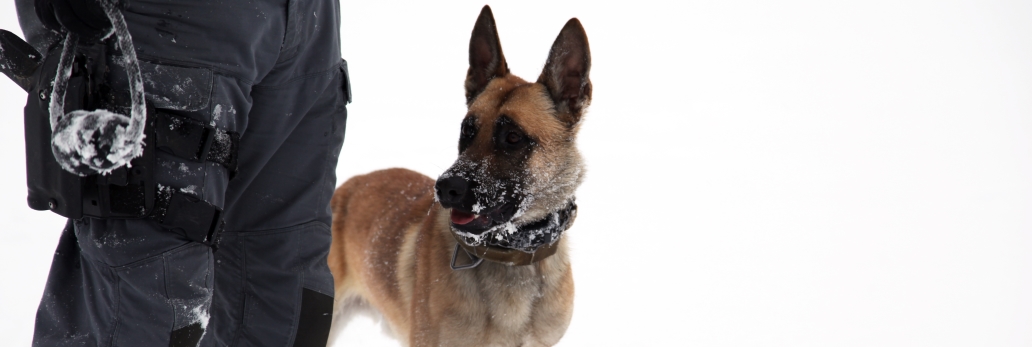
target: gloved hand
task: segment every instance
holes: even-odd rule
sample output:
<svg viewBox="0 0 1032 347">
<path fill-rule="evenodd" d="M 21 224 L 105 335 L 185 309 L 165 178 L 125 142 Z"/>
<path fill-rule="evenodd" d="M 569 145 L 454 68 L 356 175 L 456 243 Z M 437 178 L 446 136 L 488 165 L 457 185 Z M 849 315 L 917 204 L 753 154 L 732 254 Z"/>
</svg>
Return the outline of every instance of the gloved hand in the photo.
<svg viewBox="0 0 1032 347">
<path fill-rule="evenodd" d="M 111 1 L 109 0 L 35 0 L 35 11 L 44 26 L 57 32 L 66 31 L 79 35 L 80 42 L 87 43 L 96 43 L 110 32 L 112 26 L 105 13 L 99 1 Z"/>
</svg>

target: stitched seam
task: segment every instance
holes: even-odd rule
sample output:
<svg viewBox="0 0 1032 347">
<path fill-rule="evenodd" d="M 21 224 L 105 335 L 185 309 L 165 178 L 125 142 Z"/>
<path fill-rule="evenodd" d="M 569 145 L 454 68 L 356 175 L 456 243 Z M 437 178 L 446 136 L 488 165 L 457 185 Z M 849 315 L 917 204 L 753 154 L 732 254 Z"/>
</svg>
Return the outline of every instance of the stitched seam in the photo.
<svg viewBox="0 0 1032 347">
<path fill-rule="evenodd" d="M 114 323 L 112 329 L 111 333 L 109 336 L 109 341 L 108 345 L 113 346 L 115 342 L 116 337 L 121 324 L 121 309 L 122 287 L 121 285 L 122 281 L 120 277 L 116 272 L 115 276 L 116 280 L 116 290 Z"/>
<path fill-rule="evenodd" d="M 300 53 L 300 23 L 301 17 L 298 13 L 300 10 L 298 0 L 289 0 L 286 9 L 286 22 L 284 28 L 284 36 L 276 63 L 286 61 L 295 57 Z"/>
<path fill-rule="evenodd" d="M 110 268 L 116 271 L 124 269 L 129 269 L 144 265 L 148 263 L 156 261 L 163 258 L 164 254 L 174 254 L 183 251 L 188 247 L 195 246 L 202 246 L 206 247 L 208 246 L 200 243 L 190 242 L 185 244 L 158 254 L 139 260 L 123 265 Z M 97 261 L 92 261 L 97 263 L 104 264 Z"/>
<path fill-rule="evenodd" d="M 282 228 L 270 229 L 254 231 L 228 231 L 226 232 L 235 234 L 239 237 L 260 236 L 271 235 L 292 232 L 303 229 L 311 225 L 317 224 L 328 229 L 331 227 L 325 223 L 317 220 L 310 221 L 295 225 Z"/>
<path fill-rule="evenodd" d="M 168 266 L 169 262 L 167 259 L 167 254 L 163 254 L 163 280 L 165 292 L 166 304 L 171 308 L 173 315 L 172 324 L 169 331 L 174 331 L 175 329 L 177 313 L 176 307 L 171 302 L 169 287 L 169 271 Z"/>
<path fill-rule="evenodd" d="M 138 59 L 144 61 L 156 64 L 192 68 L 202 68 L 211 70 L 213 74 L 217 74 L 234 79 L 241 83 L 254 86 L 254 81 L 247 79 L 235 76 L 232 71 L 211 65 L 208 65 L 170 59 L 147 55 L 138 54 Z"/>
<path fill-rule="evenodd" d="M 214 121 L 214 114 L 215 94 L 214 73 L 210 82 L 211 89 L 209 87 L 209 99 L 206 124 L 207 123 L 211 124 L 215 128 L 219 128 Z M 202 198 L 207 195 L 207 179 L 209 168 L 207 158 L 201 158 L 205 161 L 203 170 L 204 174 L 202 178 L 201 189 L 201 196 Z M 203 199 L 207 201 L 209 199 Z"/>
<path fill-rule="evenodd" d="M 324 136 L 325 143 L 321 146 L 325 148 L 324 152 L 326 155 L 320 169 L 322 174 L 317 187 L 321 187 L 325 186 L 330 176 L 327 171 L 327 169 L 333 167 L 331 160 L 333 152 L 332 148 L 333 143 L 332 139 L 335 138 L 336 132 L 335 126 L 336 120 L 334 117 L 340 114 L 333 114 L 328 117 L 329 118 L 330 136 Z M 322 193 L 319 197 L 324 201 L 329 201 L 332 199 L 332 195 L 335 190 L 331 188 L 331 189 Z M 327 194 L 331 195 L 329 199 L 325 198 Z"/>
<path fill-rule="evenodd" d="M 305 276 L 300 259 L 301 251 L 301 243 L 303 240 L 302 233 L 299 233 L 293 236 L 296 239 L 294 261 L 295 261 L 294 268 L 299 274 L 300 279 L 295 288 L 296 295 L 295 297 L 294 316 L 291 323 L 290 334 L 286 346 L 292 346 L 296 340 L 302 313 L 303 295 L 304 282 Z"/>
<path fill-rule="evenodd" d="M 251 294 L 247 285 L 249 276 L 247 262 L 247 248 L 246 239 L 238 238 L 240 243 L 242 270 L 241 268 L 242 276 L 241 290 L 242 304 L 242 315 L 239 320 L 237 331 L 231 345 L 237 345 L 244 337 L 246 327 L 249 322 L 248 315 L 250 310 L 253 305 L 248 299 Z"/>
<path fill-rule="evenodd" d="M 289 79 L 283 82 L 278 84 L 270 85 L 259 84 L 252 87 L 255 89 L 277 89 L 289 87 L 292 84 L 312 78 L 332 73 L 335 70 L 339 70 L 339 64 L 337 64 L 327 69 L 298 76 Z"/>
</svg>

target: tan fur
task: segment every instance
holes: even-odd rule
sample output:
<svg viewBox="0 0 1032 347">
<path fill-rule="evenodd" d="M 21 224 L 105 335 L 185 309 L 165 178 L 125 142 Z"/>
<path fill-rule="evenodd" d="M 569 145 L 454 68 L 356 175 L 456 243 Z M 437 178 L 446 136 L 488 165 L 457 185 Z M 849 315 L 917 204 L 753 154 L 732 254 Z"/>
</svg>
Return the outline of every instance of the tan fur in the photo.
<svg viewBox="0 0 1032 347">
<path fill-rule="evenodd" d="M 408 346 L 553 346 L 563 336 L 572 318 L 574 287 L 566 237 L 559 239 L 556 254 L 530 265 L 514 266 L 488 261 L 472 269 L 454 271 L 449 265 L 457 244 L 451 228 L 452 212 L 435 201 L 435 180 L 406 169 L 389 169 L 351 178 L 337 189 L 332 201 L 333 239 L 328 261 L 335 278 L 337 311 L 345 303 L 357 299 L 367 302 L 382 314 L 391 330 Z M 508 221 L 518 226 L 537 221 L 568 205 L 584 176 L 583 162 L 574 142 L 584 108 L 590 103 L 591 85 L 588 76 L 590 61 L 586 35 L 578 20 L 571 19 L 557 37 L 541 77 L 534 84 L 509 73 L 501 49 L 490 8 L 484 7 L 471 38 L 471 66 L 466 79 L 468 110 L 467 120 L 475 122 L 477 130 L 450 170 L 474 170 L 466 175 L 480 180 L 509 180 L 515 182 L 524 198 L 521 210 Z M 522 156 L 498 143 L 495 127 L 514 123 L 533 144 L 521 150 Z"/>
<path fill-rule="evenodd" d="M 510 266 L 489 262 L 471 270 L 455 271 L 448 267 L 456 242 L 450 234 L 448 214 L 433 199 L 433 179 L 405 169 L 389 169 L 353 178 L 337 189 L 333 201 L 334 223 L 329 265 L 335 277 L 337 303 L 356 296 L 367 301 L 384 315 L 392 331 L 410 346 L 551 346 L 558 342 L 568 326 L 572 314 L 573 280 L 565 242 L 560 241 L 560 250 L 553 256 L 530 266 Z"/>
</svg>

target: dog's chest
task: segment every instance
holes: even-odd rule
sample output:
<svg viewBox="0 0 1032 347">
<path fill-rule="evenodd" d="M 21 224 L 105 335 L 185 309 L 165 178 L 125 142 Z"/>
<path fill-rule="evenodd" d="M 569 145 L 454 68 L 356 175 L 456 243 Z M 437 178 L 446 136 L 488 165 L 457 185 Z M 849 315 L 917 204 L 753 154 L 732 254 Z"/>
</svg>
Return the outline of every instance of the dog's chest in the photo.
<svg viewBox="0 0 1032 347">
<path fill-rule="evenodd" d="M 493 263 L 486 263 L 475 269 L 457 273 L 461 288 L 459 292 L 464 294 L 461 300 L 465 317 L 480 317 L 480 324 L 463 324 L 469 329 L 481 330 L 479 335 L 486 337 L 485 345 L 498 346 L 528 346 L 524 341 L 528 339 L 533 340 L 540 332 L 535 331 L 534 320 L 541 315 L 551 315 L 552 313 L 542 311 L 550 309 L 537 304 L 548 294 L 547 275 L 543 275 L 535 266 L 522 266 L 514 267 Z"/>
<path fill-rule="evenodd" d="M 495 265 L 496 269 L 489 266 L 480 271 L 475 273 L 475 280 L 479 284 L 482 308 L 489 313 L 491 321 L 497 326 L 505 330 L 518 330 L 526 325 L 533 312 L 534 303 L 542 297 L 543 281 L 535 266 L 523 266 L 515 267 L 492 264 L 488 265 Z"/>
</svg>

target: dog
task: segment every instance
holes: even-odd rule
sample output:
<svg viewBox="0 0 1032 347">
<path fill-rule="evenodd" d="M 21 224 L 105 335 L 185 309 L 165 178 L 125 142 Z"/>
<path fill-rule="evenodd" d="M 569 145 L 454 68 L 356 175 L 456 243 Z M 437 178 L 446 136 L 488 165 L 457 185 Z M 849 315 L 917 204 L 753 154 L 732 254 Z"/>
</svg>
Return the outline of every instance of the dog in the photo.
<svg viewBox="0 0 1032 347">
<path fill-rule="evenodd" d="M 332 199 L 333 237 L 328 263 L 336 281 L 334 331 L 339 331 L 346 304 L 361 301 L 380 312 L 391 332 L 407 346 L 553 346 L 563 337 L 572 317 L 574 287 L 567 243 L 562 236 L 576 217 L 575 191 L 584 178 L 584 165 L 575 143 L 582 117 L 591 100 L 590 53 L 586 34 L 578 19 L 570 18 L 553 43 L 542 72 L 534 84 L 510 73 L 503 55 L 492 11 L 485 5 L 472 31 L 465 88 L 468 112 L 461 123 L 457 161 L 436 180 L 406 169 L 388 169 L 354 177 L 337 188 Z"/>
</svg>

